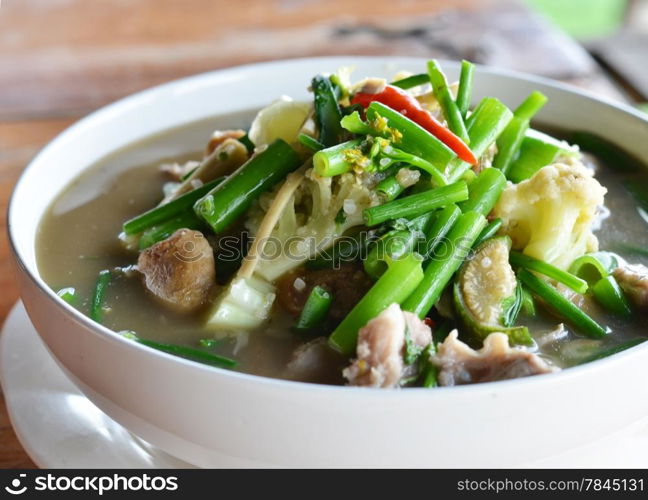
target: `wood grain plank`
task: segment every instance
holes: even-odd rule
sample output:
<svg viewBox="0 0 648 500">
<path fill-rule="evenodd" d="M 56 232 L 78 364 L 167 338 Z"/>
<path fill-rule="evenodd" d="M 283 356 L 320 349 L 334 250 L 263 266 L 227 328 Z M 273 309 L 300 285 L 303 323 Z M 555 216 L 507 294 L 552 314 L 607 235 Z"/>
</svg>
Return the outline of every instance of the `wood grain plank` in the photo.
<svg viewBox="0 0 648 500">
<path fill-rule="evenodd" d="M 2 322 L 18 297 L 18 291 L 14 275 L 13 264 L 11 260 L 6 230 L 6 210 L 13 187 L 23 169 L 40 149 L 56 135 L 72 123 L 74 119 L 58 119 L 57 120 L 27 121 L 4 123 L 0 123 L 0 215 L 0 270 L 0 322 Z"/>
<path fill-rule="evenodd" d="M 282 58 L 338 54 L 397 54 L 471 59 L 477 62 L 511 68 L 561 79 L 577 78 L 596 73 L 597 69 L 584 50 L 513 0 L 495 1 L 381 1 L 331 2 L 253 0 L 245 3 L 245 8 L 231 8 L 231 2 L 191 0 L 181 2 L 157 0 L 94 2 L 71 0 L 49 3 L 38 0 L 10 2 L 0 19 L 0 120 L 14 117 L 81 114 L 120 97 L 149 86 L 186 75 L 238 64 Z M 37 17 L 33 12 L 44 9 Z"/>
<path fill-rule="evenodd" d="M 75 120 L 67 119 L 0 123 L 0 287 L 0 324 L 2 324 L 11 308 L 18 298 L 19 294 L 8 243 L 6 228 L 6 211 L 10 195 L 17 180 L 24 167 L 39 150 L 56 135 Z M 36 467 L 23 450 L 11 426 L 6 410 L 3 396 L 0 392 L 0 468 L 32 468 Z"/>
</svg>

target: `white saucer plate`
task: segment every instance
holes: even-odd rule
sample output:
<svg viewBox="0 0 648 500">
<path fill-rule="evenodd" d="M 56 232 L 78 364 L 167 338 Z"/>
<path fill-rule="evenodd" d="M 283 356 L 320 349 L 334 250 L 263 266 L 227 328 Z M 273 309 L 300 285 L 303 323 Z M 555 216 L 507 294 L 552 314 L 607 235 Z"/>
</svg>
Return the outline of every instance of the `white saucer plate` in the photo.
<svg viewBox="0 0 648 500">
<path fill-rule="evenodd" d="M 32 460 L 41 468 L 186 468 L 192 466 L 169 455 L 141 440 L 108 417 L 76 389 L 50 355 L 31 323 L 21 302 L 17 302 L 7 318 L 0 339 L 0 378 L 9 415 L 15 431 L 21 443 Z"/>
</svg>

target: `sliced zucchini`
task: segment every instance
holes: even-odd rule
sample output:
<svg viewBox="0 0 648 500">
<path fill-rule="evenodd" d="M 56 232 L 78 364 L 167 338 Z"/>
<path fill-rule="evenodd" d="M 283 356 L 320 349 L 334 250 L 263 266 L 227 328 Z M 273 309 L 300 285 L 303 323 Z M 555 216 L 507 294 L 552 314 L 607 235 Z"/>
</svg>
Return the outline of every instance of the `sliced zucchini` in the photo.
<svg viewBox="0 0 648 500">
<path fill-rule="evenodd" d="M 511 323 L 511 309 L 519 306 L 521 296 L 516 277 L 509 263 L 511 240 L 506 236 L 490 238 L 480 245 L 470 259 L 464 264 L 454 285 L 454 303 L 459 317 L 465 329 L 478 341 L 482 341 L 492 332 L 502 332 L 508 335 L 511 344 L 531 345 L 533 341 L 526 326 L 504 326 Z"/>
</svg>

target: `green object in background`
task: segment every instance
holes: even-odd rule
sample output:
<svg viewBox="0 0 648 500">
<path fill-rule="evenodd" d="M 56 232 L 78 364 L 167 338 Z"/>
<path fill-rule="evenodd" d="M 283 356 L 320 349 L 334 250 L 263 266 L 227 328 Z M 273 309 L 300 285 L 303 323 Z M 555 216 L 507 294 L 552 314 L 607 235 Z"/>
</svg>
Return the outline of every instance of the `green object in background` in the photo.
<svg viewBox="0 0 648 500">
<path fill-rule="evenodd" d="M 638 105 L 637 106 L 638 109 L 648 114 L 648 102 L 646 102 Z"/>
<path fill-rule="evenodd" d="M 621 27 L 627 6 L 627 0 L 526 0 L 528 5 L 547 17 L 571 36 L 581 39 L 605 37 L 611 35 Z"/>
</svg>

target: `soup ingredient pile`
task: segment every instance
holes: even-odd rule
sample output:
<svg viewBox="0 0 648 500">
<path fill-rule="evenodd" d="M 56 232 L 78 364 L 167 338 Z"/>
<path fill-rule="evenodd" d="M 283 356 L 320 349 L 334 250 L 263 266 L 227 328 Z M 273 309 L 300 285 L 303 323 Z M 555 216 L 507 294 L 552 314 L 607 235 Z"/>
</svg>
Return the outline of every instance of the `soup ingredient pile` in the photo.
<svg viewBox="0 0 648 500">
<path fill-rule="evenodd" d="M 137 269 L 148 292 L 175 312 L 203 317 L 206 339 L 236 338 L 243 347 L 248 336 L 263 335 L 276 316 L 290 317 L 290 332 L 299 344 L 291 360 L 285 360 L 292 378 L 311 380 L 325 362 L 351 385 L 391 388 L 409 386 L 433 387 L 492 381 L 549 373 L 561 368 L 540 350 L 537 317 L 548 317 L 557 337 L 569 342 L 583 337 L 600 340 L 612 350 L 593 352 L 591 360 L 636 344 L 607 342 L 615 333 L 589 313 L 597 308 L 619 318 L 629 318 L 648 304 L 648 269 L 629 265 L 616 254 L 600 251 L 593 228 L 600 217 L 606 191 L 585 163 L 579 148 L 531 128 L 531 121 L 548 99 L 535 91 L 512 110 L 495 97 L 484 97 L 471 108 L 474 66 L 464 60 L 457 84 L 449 84 L 437 61 L 429 61 L 425 74 L 399 75 L 392 81 L 370 77 L 351 84 L 349 70 L 312 78 L 313 102 L 299 102 L 283 97 L 259 112 L 249 130 L 216 131 L 201 162 L 176 169 L 177 182 L 168 187 L 161 204 L 123 223 L 123 245 L 138 253 Z M 236 361 L 201 348 L 155 343 L 128 332 L 130 339 L 192 359 L 230 368 Z M 218 243 L 228 236 L 246 242 L 242 255 L 225 256 Z M 100 310 L 103 288 L 98 287 L 95 299 Z"/>
</svg>

